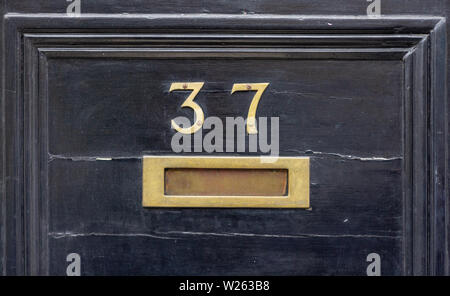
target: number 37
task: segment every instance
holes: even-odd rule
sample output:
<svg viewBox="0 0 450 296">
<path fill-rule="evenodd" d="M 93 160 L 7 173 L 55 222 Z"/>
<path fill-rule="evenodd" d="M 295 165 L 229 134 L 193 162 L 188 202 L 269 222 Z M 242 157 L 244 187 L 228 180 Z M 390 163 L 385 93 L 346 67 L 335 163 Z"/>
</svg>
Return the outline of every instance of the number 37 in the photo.
<svg viewBox="0 0 450 296">
<path fill-rule="evenodd" d="M 172 83 L 169 92 L 180 90 L 186 91 L 187 90 L 192 90 L 191 93 L 181 106 L 184 107 L 190 108 L 194 111 L 196 120 L 192 126 L 184 128 L 181 128 L 173 119 L 171 122 L 172 128 L 183 134 L 192 134 L 198 131 L 203 126 L 204 120 L 204 113 L 202 109 L 194 100 L 197 95 L 200 91 L 204 84 L 204 82 L 178 82 L 176 83 Z M 269 83 L 243 83 L 241 84 L 234 84 L 231 92 L 232 94 L 237 91 L 257 91 L 251 102 L 247 118 L 247 134 L 257 134 L 256 121 L 255 117 L 257 108 L 262 95 Z"/>
</svg>

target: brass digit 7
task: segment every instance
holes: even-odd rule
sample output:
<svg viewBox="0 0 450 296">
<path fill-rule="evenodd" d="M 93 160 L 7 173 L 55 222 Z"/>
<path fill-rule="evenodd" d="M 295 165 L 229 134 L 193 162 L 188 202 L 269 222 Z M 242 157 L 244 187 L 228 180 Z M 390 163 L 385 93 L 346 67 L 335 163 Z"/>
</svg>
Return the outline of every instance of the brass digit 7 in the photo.
<svg viewBox="0 0 450 296">
<path fill-rule="evenodd" d="M 243 83 L 241 84 L 234 84 L 231 93 L 232 94 L 237 91 L 257 91 L 251 103 L 248 114 L 247 119 L 247 134 L 257 134 L 258 132 L 256 125 L 256 113 L 259 102 L 263 93 L 269 84 L 270 83 Z"/>
<path fill-rule="evenodd" d="M 192 90 L 192 92 L 180 107 L 187 107 L 193 109 L 195 116 L 195 121 L 193 125 L 189 127 L 185 128 L 181 128 L 173 119 L 171 122 L 172 127 L 179 132 L 185 134 L 192 134 L 198 131 L 202 126 L 204 122 L 204 113 L 202 109 L 198 104 L 194 102 L 194 99 L 200 91 L 204 84 L 204 82 L 187 82 L 183 83 L 172 83 L 169 92 L 180 90 Z"/>
</svg>

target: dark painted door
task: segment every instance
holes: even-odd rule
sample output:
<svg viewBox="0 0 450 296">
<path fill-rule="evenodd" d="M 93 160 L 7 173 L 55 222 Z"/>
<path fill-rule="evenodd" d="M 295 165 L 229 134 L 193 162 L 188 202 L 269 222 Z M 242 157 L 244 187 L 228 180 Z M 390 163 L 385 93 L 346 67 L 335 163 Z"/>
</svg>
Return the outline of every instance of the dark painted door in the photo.
<svg viewBox="0 0 450 296">
<path fill-rule="evenodd" d="M 427 8 L 418 1 L 382 1 L 382 15 L 367 16 L 368 1 L 267 1 L 240 3 L 201 1 L 201 5 L 188 1 L 126 1 L 81 1 L 80 12 L 75 1 L 5 1 L 0 1 L 3 16 L 2 159 L 1 265 L 4 274 L 38 274 L 65 275 L 79 259 L 81 275 L 367 275 L 444 274 L 448 266 L 445 216 L 447 212 L 446 170 L 446 25 L 447 1 L 427 1 Z M 236 83 L 268 83 L 257 107 L 257 117 L 278 118 L 279 157 L 309 157 L 309 208 L 193 207 L 143 207 L 143 156 L 214 156 L 235 157 L 267 155 L 268 151 L 250 151 L 250 135 L 245 133 L 245 150 L 227 153 L 226 118 L 247 116 L 254 92 L 231 92 Z M 193 109 L 181 107 L 190 92 L 169 91 L 175 82 L 204 82 L 195 100 L 206 117 L 215 116 L 224 123 L 223 152 L 196 151 L 176 153 L 172 141 L 175 133 L 170 121 L 181 115 L 193 120 Z"/>
</svg>

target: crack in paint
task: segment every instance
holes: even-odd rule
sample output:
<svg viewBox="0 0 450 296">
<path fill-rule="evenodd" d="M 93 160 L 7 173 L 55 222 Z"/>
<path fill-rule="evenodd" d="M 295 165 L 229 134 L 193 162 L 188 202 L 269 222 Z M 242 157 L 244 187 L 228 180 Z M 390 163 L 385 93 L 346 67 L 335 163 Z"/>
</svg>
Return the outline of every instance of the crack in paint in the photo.
<svg viewBox="0 0 450 296">
<path fill-rule="evenodd" d="M 312 238 L 376 238 L 397 239 L 401 239 L 403 236 L 396 235 L 392 236 L 386 235 L 358 234 L 314 234 L 304 233 L 292 235 L 282 234 L 264 234 L 242 233 L 226 233 L 204 232 L 176 231 L 169 231 L 167 232 L 155 232 L 155 234 L 141 233 L 102 233 L 98 232 L 84 233 L 62 232 L 57 232 L 49 233 L 49 236 L 55 239 L 78 237 L 131 237 L 145 237 L 170 240 L 183 239 L 179 237 L 174 237 L 171 235 L 196 236 L 208 236 L 231 237 L 245 237 L 268 238 L 291 238 L 295 239 Z"/>
<path fill-rule="evenodd" d="M 155 232 L 161 234 L 170 234 L 187 235 L 210 236 L 241 237 L 247 237 L 280 238 L 379 238 L 400 239 L 403 237 L 401 236 L 374 235 L 368 234 L 313 234 L 303 233 L 294 235 L 276 234 L 264 234 L 242 233 L 215 233 L 199 232 L 177 231 L 171 231 L 167 232 Z"/>
<path fill-rule="evenodd" d="M 94 236 L 102 237 L 102 236 L 106 237 L 110 236 L 111 237 L 146 237 L 162 239 L 169 239 L 167 240 L 179 239 L 175 237 L 167 237 L 149 234 L 141 233 L 102 233 L 98 232 L 84 233 L 61 232 L 53 232 L 48 235 L 55 239 L 58 239 L 70 237 L 89 237 Z"/>
<path fill-rule="evenodd" d="M 315 155 L 330 156 L 337 157 L 349 160 L 366 161 L 388 161 L 403 160 L 403 157 L 399 156 L 387 157 L 376 156 L 372 157 L 366 157 L 336 153 L 328 152 L 323 152 L 308 150 L 302 151 L 294 149 L 289 149 L 288 152 L 294 152 L 308 156 L 309 155 Z M 121 157 L 89 156 L 71 156 L 55 155 L 49 154 L 49 162 L 50 162 L 56 159 L 62 160 L 79 161 L 101 161 L 124 160 L 141 160 L 143 156 L 125 156 Z"/>
<path fill-rule="evenodd" d="M 341 158 L 349 160 L 368 161 L 390 161 L 401 160 L 404 158 L 399 156 L 387 157 L 373 156 L 375 157 L 364 157 L 352 155 L 341 154 L 337 153 L 321 152 L 309 150 L 302 151 L 293 149 L 288 150 L 288 151 L 300 153 L 306 155 L 317 155 L 332 156 Z"/>
<path fill-rule="evenodd" d="M 139 160 L 143 158 L 140 156 L 120 157 L 110 157 L 82 156 L 71 156 L 55 155 L 49 154 L 49 162 L 50 162 L 56 159 L 61 160 L 80 161 L 102 161 L 123 160 Z"/>
</svg>

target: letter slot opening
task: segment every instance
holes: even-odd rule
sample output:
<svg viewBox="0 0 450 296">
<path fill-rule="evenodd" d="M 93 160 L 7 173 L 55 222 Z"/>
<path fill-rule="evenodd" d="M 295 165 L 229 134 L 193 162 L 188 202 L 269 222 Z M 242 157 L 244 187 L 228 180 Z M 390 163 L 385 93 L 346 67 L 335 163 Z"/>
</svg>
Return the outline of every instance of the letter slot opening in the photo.
<svg viewBox="0 0 450 296">
<path fill-rule="evenodd" d="M 288 196 L 288 169 L 222 169 L 186 168 L 169 168 L 165 170 L 165 195 L 182 196 L 249 196 Z"/>
</svg>

